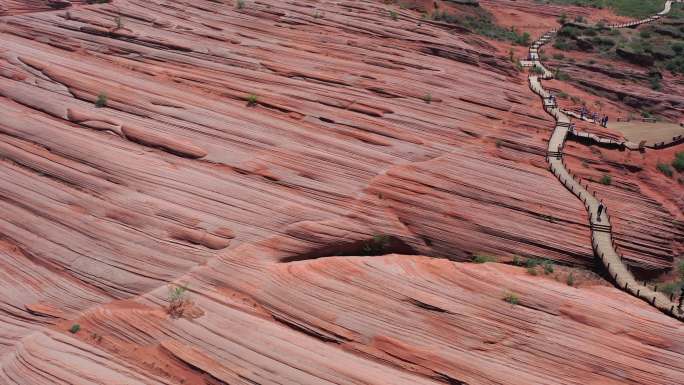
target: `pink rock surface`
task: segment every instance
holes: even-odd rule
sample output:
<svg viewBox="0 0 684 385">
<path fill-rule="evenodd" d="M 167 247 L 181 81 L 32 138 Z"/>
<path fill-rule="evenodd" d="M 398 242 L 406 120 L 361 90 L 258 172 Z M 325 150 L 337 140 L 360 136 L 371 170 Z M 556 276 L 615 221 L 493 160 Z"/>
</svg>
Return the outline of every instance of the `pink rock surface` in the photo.
<svg viewBox="0 0 684 385">
<path fill-rule="evenodd" d="M 613 289 L 590 287 L 576 289 L 505 266 L 471 266 L 420 257 L 325 258 L 314 261 L 284 262 L 360 252 L 360 243 L 379 233 L 393 236 L 393 250 L 466 261 L 475 253 L 549 258 L 579 267 L 594 265 L 584 207 L 547 172 L 543 156 L 552 122 L 541 112 L 523 77 L 495 46 L 477 37 L 421 21 L 416 13 L 396 8 L 401 17 L 392 21 L 383 2 L 316 2 L 248 1 L 244 9 L 213 1 L 158 2 L 119 0 L 108 4 L 0 18 L 0 282 L 0 383 L 126 383 L 277 383 L 413 384 L 441 382 L 546 384 L 669 384 L 681 382 L 682 328 L 677 323 Z M 659 214 L 646 219 L 640 210 L 622 210 L 621 237 L 628 240 L 673 224 L 668 201 L 632 186 L 623 196 L 625 204 Z M 682 235 L 681 227 L 662 237 L 641 237 L 629 256 L 648 269 L 671 265 L 673 248 Z M 170 320 L 163 311 L 169 282 L 187 283 L 203 316 Z M 506 289 L 520 293 L 523 304 L 513 308 L 501 300 Z M 100 94 L 107 94 L 107 107 L 95 108 L 94 103 Z M 76 322 L 83 328 L 76 335 L 66 332 Z M 258 96 L 256 106 L 246 106 L 251 94 Z"/>
</svg>

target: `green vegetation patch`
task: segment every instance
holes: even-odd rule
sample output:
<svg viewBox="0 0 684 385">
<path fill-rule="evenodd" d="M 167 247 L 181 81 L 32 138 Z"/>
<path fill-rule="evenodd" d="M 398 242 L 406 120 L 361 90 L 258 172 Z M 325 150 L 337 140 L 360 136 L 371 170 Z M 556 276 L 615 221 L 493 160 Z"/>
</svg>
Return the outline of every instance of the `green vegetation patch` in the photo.
<svg viewBox="0 0 684 385">
<path fill-rule="evenodd" d="M 614 10 L 619 15 L 640 18 L 650 16 L 659 12 L 664 9 L 665 0 L 537 0 L 538 3 L 565 5 L 571 5 L 603 9 L 608 8 Z"/>
<path fill-rule="evenodd" d="M 476 34 L 497 40 L 506 41 L 510 41 L 517 45 L 523 46 L 527 46 L 531 44 L 531 35 L 527 32 L 520 32 L 516 29 L 512 27 L 508 28 L 496 24 L 492 14 L 481 8 L 475 8 L 472 12 L 460 14 L 453 13 L 445 10 L 436 10 L 428 15 L 430 19 L 447 23 L 459 25 L 470 30 Z"/>
</svg>

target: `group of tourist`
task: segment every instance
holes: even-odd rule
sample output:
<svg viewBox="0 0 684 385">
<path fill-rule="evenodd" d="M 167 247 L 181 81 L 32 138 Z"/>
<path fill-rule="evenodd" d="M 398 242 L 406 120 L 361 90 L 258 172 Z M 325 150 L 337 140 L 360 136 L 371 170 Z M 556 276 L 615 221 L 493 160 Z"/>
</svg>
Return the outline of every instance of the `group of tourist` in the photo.
<svg viewBox="0 0 684 385">
<path fill-rule="evenodd" d="M 599 124 L 604 127 L 607 127 L 608 122 L 608 118 L 609 119 L 607 115 L 600 115 L 596 112 L 590 112 L 585 105 L 580 110 L 580 119 L 584 120 L 585 118 L 586 117 L 593 121 L 594 123 Z"/>
</svg>

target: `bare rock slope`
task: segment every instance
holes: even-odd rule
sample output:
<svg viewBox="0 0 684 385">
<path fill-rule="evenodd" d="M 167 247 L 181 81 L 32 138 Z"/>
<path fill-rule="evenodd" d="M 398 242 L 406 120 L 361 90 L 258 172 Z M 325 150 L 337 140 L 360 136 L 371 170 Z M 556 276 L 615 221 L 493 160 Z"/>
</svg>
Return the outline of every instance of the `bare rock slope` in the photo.
<svg viewBox="0 0 684 385">
<path fill-rule="evenodd" d="M 544 151 L 551 121 L 540 113 L 523 75 L 488 41 L 420 19 L 418 14 L 375 1 L 319 2 L 248 1 L 240 10 L 227 1 L 116 1 L 112 3 L 0 17 L 0 288 L 0 383 L 145 383 L 386 383 L 669 384 L 682 382 L 682 326 L 612 288 L 599 287 L 573 288 L 505 266 L 475 266 L 411 256 L 314 258 L 361 253 L 363 243 L 378 234 L 391 235 L 391 251 L 466 260 L 475 253 L 543 257 L 578 266 L 594 265 L 584 207 L 545 170 Z M 617 240 L 647 234 L 629 256 L 649 269 L 669 266 L 679 229 L 664 233 L 653 229 L 672 226 L 673 216 L 656 200 L 649 200 L 649 210 L 659 214 L 647 221 L 638 211 L 624 210 Z M 164 311 L 168 282 L 187 284 L 198 309 L 190 319 L 171 320 Z M 631 187 L 624 202 L 637 205 L 648 194 Z M 508 290 L 519 293 L 522 305 L 513 307 L 501 300 Z M 76 323 L 82 328 L 75 335 L 66 331 Z"/>
</svg>

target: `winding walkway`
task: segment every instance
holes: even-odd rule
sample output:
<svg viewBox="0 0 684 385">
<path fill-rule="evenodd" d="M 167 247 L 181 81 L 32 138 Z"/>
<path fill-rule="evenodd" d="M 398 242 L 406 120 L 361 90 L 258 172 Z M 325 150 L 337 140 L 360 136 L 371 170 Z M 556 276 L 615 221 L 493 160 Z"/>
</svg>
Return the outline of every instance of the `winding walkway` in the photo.
<svg viewBox="0 0 684 385">
<path fill-rule="evenodd" d="M 551 171 L 563 185 L 582 201 L 589 214 L 593 250 L 600 259 L 610 275 L 620 288 L 646 301 L 660 310 L 676 318 L 684 321 L 684 313 L 680 312 L 675 302 L 662 293 L 655 291 L 637 281 L 633 275 L 622 261 L 622 256 L 617 252 L 612 236 L 611 216 L 605 206 L 601 214 L 597 215 L 599 206 L 603 203 L 581 183 L 580 179 L 569 172 L 563 160 L 563 150 L 565 141 L 571 134 L 570 116 L 556 105 L 555 101 L 550 98 L 551 94 L 542 85 L 541 80 L 553 79 L 553 73 L 543 66 L 540 60 L 539 49 L 553 38 L 557 31 L 553 30 L 548 32 L 532 44 L 529 50 L 529 60 L 522 63 L 526 67 L 534 66 L 537 71 L 530 71 L 529 80 L 530 88 L 542 98 L 544 110 L 555 118 L 556 125 L 548 144 L 547 160 Z M 659 17 L 652 17 L 623 25 L 632 26 L 657 21 Z M 667 14 L 670 10 L 673 1 L 667 1 L 664 9 L 659 15 Z M 676 0 L 673 2 L 684 2 L 684 0 Z"/>
</svg>

